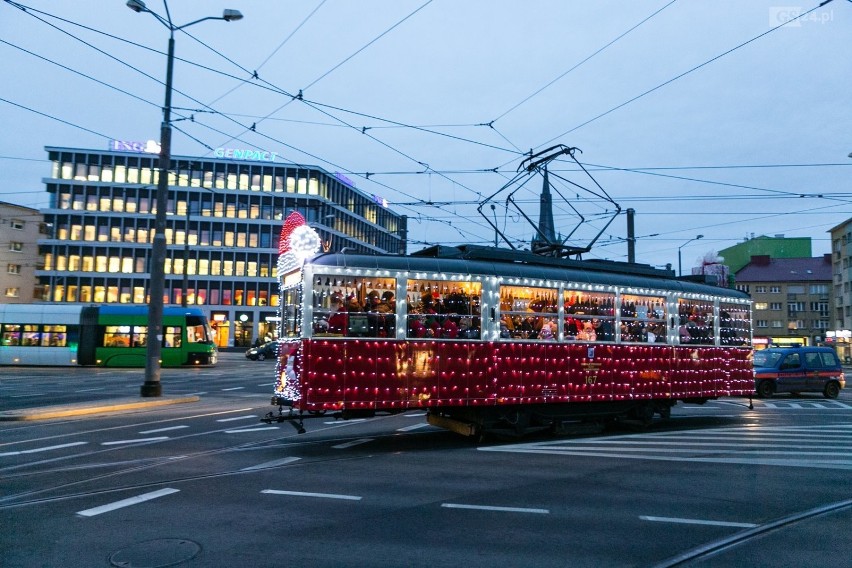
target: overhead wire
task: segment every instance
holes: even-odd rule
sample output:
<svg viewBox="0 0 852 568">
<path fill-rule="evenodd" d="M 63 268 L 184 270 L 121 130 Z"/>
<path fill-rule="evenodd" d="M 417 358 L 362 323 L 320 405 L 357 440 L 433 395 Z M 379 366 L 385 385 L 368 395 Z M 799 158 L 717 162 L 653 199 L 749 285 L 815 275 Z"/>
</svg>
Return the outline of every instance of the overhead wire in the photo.
<svg viewBox="0 0 852 568">
<path fill-rule="evenodd" d="M 617 168 L 603 167 L 606 169 L 619 169 L 625 171 L 633 171 L 633 173 L 648 173 L 646 172 L 642 172 L 638 171 L 638 169 L 634 171 L 629 169 L 623 168 Z M 477 174 L 478 173 L 496 173 L 495 169 L 486 169 L 482 170 L 478 170 Z M 695 181 L 705 183 L 721 183 L 719 182 L 711 182 L 707 180 L 699 180 L 695 179 L 685 178 L 689 181 Z M 427 168 L 427 169 L 423 171 L 417 173 L 425 173 L 430 171 L 436 173 L 440 172 L 438 171 L 440 170 L 434 170 L 430 168 Z M 417 160 L 413 157 L 405 155 L 409 158 L 413 160 L 419 164 L 425 164 L 425 162 Z M 325 163 L 329 163 L 327 161 L 317 156 L 312 156 L 319 160 Z M 399 125 L 395 125 L 395 126 L 402 127 L 410 127 L 410 125 L 405 125 L 400 123 Z M 764 188 L 752 188 L 754 189 L 764 191 L 773 191 L 771 190 L 767 190 Z M 304 153 L 301 149 L 291 147 L 297 151 Z M 21 106 L 21 108 L 24 108 L 28 110 L 33 110 L 18 104 L 17 106 Z M 395 191 L 399 191 L 395 188 L 391 188 L 390 186 L 386 186 L 390 189 L 394 190 Z M 357 128 L 352 125 L 346 125 L 350 128 Z M 214 110 L 213 112 L 215 112 L 224 116 L 224 114 Z M 67 122 L 65 123 L 76 127 L 78 126 Z M 345 112 L 350 112 L 343 109 L 336 109 Z M 51 118 L 55 118 L 57 117 L 52 117 L 49 115 L 44 115 Z M 370 180 L 371 181 L 376 182 L 375 178 Z M 83 130 L 88 130 L 82 127 L 79 127 Z M 103 136 L 105 135 L 98 133 L 94 133 Z M 449 180 L 454 183 L 455 183 L 455 180 Z M 737 47 L 740 47 L 746 44 L 740 44 L 742 45 Z M 59 122 L 65 122 L 59 119 L 56 119 L 61 121 Z M 726 184 L 729 185 L 734 186 L 734 184 Z M 304 154 L 308 155 L 312 154 L 306 153 Z M 753 38 L 751 41 L 758 38 Z M 512 143 L 507 140 L 505 141 L 509 142 L 510 144 Z M 270 138 L 270 139 L 275 140 L 274 138 Z M 239 122 L 235 121 L 233 122 L 237 123 Z M 93 130 L 88 132 L 93 132 L 94 134 Z M 720 55 L 721 56 L 717 56 L 717 58 L 722 56 Z M 697 67 L 692 70 L 699 68 Z M 183 130 L 180 131 L 185 133 Z M 370 179 L 369 176 L 368 174 L 368 179 Z M 730 51 L 728 52 L 732 51 L 734 50 L 728 50 Z M 346 61 L 342 62 L 341 63 L 342 64 Z M 704 62 L 706 63 L 704 64 L 708 63 L 710 62 Z M 151 76 L 147 75 L 145 75 L 149 77 Z M 98 80 L 94 79 L 92 79 L 96 81 Z M 277 140 L 276 140 L 278 142 L 282 142 Z M 8 101 L 3 101 L 6 102 L 10 102 Z M 317 104 L 321 104 L 319 103 L 314 103 Z M 35 112 L 39 112 L 37 111 L 32 111 Z M 379 127 L 374 127 L 377 128 L 381 128 Z M 14 104 L 16 103 L 12 103 L 10 104 Z M 389 126 L 387 127 L 391 127 L 393 126 Z M 461 139 L 459 140 L 463 140 L 465 139 Z M 739 166 L 735 166 L 733 167 L 737 167 Z M 373 174 L 371 175 L 375 175 L 377 174 Z M 749 186 L 745 186 L 743 187 L 747 187 Z M 471 188 L 467 188 L 465 189 L 469 189 Z M 340 64 L 337 66 L 339 67 Z M 677 78 L 678 77 L 674 78 L 677 79 Z M 768 33 L 770 32 L 765 32 Z M 766 34 L 761 34 L 764 35 Z M 733 48 L 736 49 L 738 48 Z M 332 107 L 335 108 L 337 107 Z M 377 117 L 372 117 L 375 118 Z M 712 167 L 714 166 L 709 166 Z M 474 190 L 469 190 L 472 191 Z"/>
<path fill-rule="evenodd" d="M 538 148 L 544 147 L 563 137 L 624 107 L 704 67 L 764 37 L 780 28 L 804 18 L 829 2 L 828 0 L 809 10 L 804 11 L 765 31 L 711 58 L 649 89 L 610 109 L 593 117 L 570 129 L 540 144 Z"/>
<path fill-rule="evenodd" d="M 493 119 L 491 123 L 496 122 L 521 106 L 590 60 L 601 53 L 626 36 L 653 18 L 661 12 L 676 2 L 678 0 L 672 0 L 666 4 L 601 47 L 543 86 Z"/>
</svg>

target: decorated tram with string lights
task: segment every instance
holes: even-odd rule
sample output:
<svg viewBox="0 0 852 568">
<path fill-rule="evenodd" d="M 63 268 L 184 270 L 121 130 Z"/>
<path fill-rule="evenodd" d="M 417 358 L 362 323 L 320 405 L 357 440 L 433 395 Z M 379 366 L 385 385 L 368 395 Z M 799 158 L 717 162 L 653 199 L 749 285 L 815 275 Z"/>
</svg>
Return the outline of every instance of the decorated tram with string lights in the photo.
<svg viewBox="0 0 852 568">
<path fill-rule="evenodd" d="M 432 247 L 410 255 L 379 255 L 336 253 L 311 254 L 321 243 L 304 224 L 289 231 L 279 264 L 282 312 L 276 386 L 272 402 L 279 410 L 268 414 L 265 421 L 292 421 L 301 432 L 304 418 L 329 412 L 348 418 L 424 409 L 428 422 L 469 436 L 504 428 L 520 433 L 537 426 L 558 429 L 566 422 L 584 420 L 629 420 L 647 424 L 657 415 L 667 418 L 676 402 L 701 403 L 718 398 L 753 394 L 751 304 L 748 296 L 735 290 L 673 277 L 673 272 L 633 263 L 546 258 L 525 252 L 477 246 Z M 301 254 L 286 248 L 296 244 Z"/>
</svg>

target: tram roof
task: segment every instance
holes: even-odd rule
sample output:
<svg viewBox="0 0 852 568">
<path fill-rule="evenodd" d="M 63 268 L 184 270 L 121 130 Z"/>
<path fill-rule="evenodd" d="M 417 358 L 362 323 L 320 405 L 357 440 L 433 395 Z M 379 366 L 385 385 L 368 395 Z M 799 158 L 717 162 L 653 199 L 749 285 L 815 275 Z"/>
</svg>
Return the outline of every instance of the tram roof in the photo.
<svg viewBox="0 0 852 568">
<path fill-rule="evenodd" d="M 458 247 L 434 246 L 408 255 L 331 253 L 321 254 L 309 261 L 314 265 L 334 267 L 397 271 L 463 274 L 478 274 L 494 276 L 569 281 L 582 283 L 651 288 L 689 293 L 729 296 L 746 300 L 749 296 L 742 292 L 702 282 L 697 282 L 692 278 L 676 278 L 673 271 L 654 268 L 650 265 L 601 260 L 578 260 L 540 256 L 529 252 L 470 245 L 463 245 Z"/>
</svg>

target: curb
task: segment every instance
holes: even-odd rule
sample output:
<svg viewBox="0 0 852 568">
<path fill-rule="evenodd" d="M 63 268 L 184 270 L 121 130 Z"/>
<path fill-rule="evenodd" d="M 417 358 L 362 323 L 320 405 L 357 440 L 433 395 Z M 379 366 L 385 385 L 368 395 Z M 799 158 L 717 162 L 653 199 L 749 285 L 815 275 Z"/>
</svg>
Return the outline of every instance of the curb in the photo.
<svg viewBox="0 0 852 568">
<path fill-rule="evenodd" d="M 200 396 L 187 396 L 183 397 L 131 398 L 96 402 L 72 404 L 64 406 L 41 407 L 0 412 L 0 422 L 9 421 L 30 421 L 77 416 L 163 406 L 186 403 L 196 402 L 200 401 Z"/>
</svg>

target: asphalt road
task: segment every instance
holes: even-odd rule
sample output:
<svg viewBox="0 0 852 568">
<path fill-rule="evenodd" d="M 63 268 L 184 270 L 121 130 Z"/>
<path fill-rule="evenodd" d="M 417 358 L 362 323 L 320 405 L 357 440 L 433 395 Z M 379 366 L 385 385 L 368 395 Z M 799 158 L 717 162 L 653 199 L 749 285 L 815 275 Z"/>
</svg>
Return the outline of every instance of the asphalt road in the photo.
<svg viewBox="0 0 852 568">
<path fill-rule="evenodd" d="M 263 424 L 259 419 L 268 411 L 274 362 L 249 362 L 229 354 L 215 370 L 163 371 L 165 396 L 198 398 L 193 402 L 56 419 L 0 423 L 0 566 L 453 566 L 850 566 L 852 509 L 852 393 L 847 388 L 835 402 L 816 395 L 756 400 L 752 411 L 744 400 L 721 400 L 701 406 L 676 406 L 670 420 L 643 430 L 600 431 L 583 426 L 561 436 L 530 435 L 522 439 L 490 438 L 480 445 L 426 424 L 421 412 L 348 422 L 322 416 L 307 422 L 305 435 L 286 424 Z M 71 405 L 98 399 L 103 403 L 138 394 L 142 371 L 94 373 L 89 370 L 23 372 L 13 376 L 0 369 L 0 410 L 32 409 L 47 402 Z"/>
</svg>

